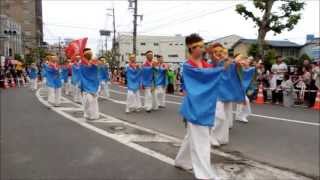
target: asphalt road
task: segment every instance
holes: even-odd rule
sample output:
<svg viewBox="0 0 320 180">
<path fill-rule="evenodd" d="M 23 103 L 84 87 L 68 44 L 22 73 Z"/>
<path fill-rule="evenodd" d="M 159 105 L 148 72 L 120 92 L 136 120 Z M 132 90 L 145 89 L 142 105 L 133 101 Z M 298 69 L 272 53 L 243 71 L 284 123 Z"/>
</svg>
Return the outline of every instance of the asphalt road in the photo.
<svg viewBox="0 0 320 180">
<path fill-rule="evenodd" d="M 278 167 L 289 169 L 293 171 L 312 176 L 319 177 L 319 134 L 320 112 L 311 109 L 295 108 L 290 108 L 274 105 L 256 105 L 252 104 L 252 109 L 254 116 L 249 117 L 249 123 L 247 124 L 237 122 L 231 131 L 230 144 L 222 147 L 220 149 L 227 152 L 232 152 L 243 155 L 245 157 L 272 165 Z M 149 128 L 154 129 L 179 138 L 183 138 L 185 134 L 185 128 L 178 113 L 181 97 L 173 96 L 167 96 L 168 103 L 166 109 L 163 109 L 149 113 L 144 112 L 127 114 L 124 113 L 125 105 L 120 101 L 125 101 L 126 97 L 125 93 L 126 89 L 115 85 L 111 85 L 112 92 L 110 97 L 121 102 L 105 100 L 100 101 L 100 111 L 130 122 Z"/>
<path fill-rule="evenodd" d="M 68 120 L 44 106 L 39 102 L 32 91 L 24 88 L 22 89 L 1 90 L 1 159 L 0 180 L 19 179 L 27 180 L 50 179 L 61 179 L 65 180 L 69 179 L 80 180 L 108 179 L 112 180 L 123 179 L 193 179 L 192 174 L 177 169 L 165 163 L 144 154 L 138 152 L 122 144 L 116 142 L 78 125 Z"/>
<path fill-rule="evenodd" d="M 47 108 L 36 99 L 35 92 L 24 88 L 20 89 L 1 90 L 1 179 L 193 179 L 192 174 L 174 168 L 169 164 L 149 156 L 88 129 L 84 128 Z M 229 145 L 223 146 L 218 150 L 260 162 L 291 171 L 306 175 L 319 180 L 319 112 L 308 109 L 292 108 L 270 105 L 252 105 L 254 115 L 249 117 L 249 124 L 237 123 L 231 131 L 231 141 Z M 181 139 L 185 136 L 185 129 L 178 111 L 181 97 L 175 96 L 167 96 L 167 108 L 149 113 L 143 112 L 126 114 L 124 102 L 126 98 L 126 89 L 112 84 L 111 99 L 107 100 L 103 99 L 99 100 L 100 112 L 117 118 L 123 121 Z M 173 158 L 178 148 L 167 147 L 166 143 L 151 144 L 141 142 L 144 146 Z M 218 167 L 221 160 L 228 163 L 231 159 L 225 159 L 216 154 L 212 157 Z M 111 130 L 106 127 L 96 124 L 104 130 Z"/>
</svg>

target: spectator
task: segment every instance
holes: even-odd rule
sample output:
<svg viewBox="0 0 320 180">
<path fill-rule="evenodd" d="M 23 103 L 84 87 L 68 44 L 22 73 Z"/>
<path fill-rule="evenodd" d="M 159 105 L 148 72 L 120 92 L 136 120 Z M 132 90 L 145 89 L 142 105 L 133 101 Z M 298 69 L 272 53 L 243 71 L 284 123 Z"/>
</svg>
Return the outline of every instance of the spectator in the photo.
<svg viewBox="0 0 320 180">
<path fill-rule="evenodd" d="M 320 61 L 318 62 L 313 64 L 312 72 L 313 74 L 313 78 L 315 82 L 315 87 L 316 85 L 317 89 L 320 89 Z"/>
<path fill-rule="evenodd" d="M 266 101 L 268 96 L 267 97 L 267 92 L 268 90 L 266 89 L 270 87 L 269 76 L 270 73 L 269 70 L 266 70 L 264 64 L 262 63 L 260 63 L 260 65 L 257 69 L 257 80 L 258 84 L 262 84 L 264 88 L 263 92 L 264 96 L 264 101 Z"/>
<path fill-rule="evenodd" d="M 277 56 L 276 59 L 276 63 L 272 65 L 271 71 L 273 74 L 273 83 L 275 83 L 275 86 L 273 91 L 272 92 L 272 102 L 276 104 L 282 103 L 282 92 L 280 86 L 283 80 L 284 76 L 284 74 L 288 72 L 287 66 L 283 61 L 283 60 L 281 56 Z M 273 85 L 274 87 L 274 84 Z"/>
<path fill-rule="evenodd" d="M 175 76 L 176 78 L 175 73 L 172 69 L 173 68 L 169 68 L 169 70 L 167 72 L 168 84 L 167 89 L 167 93 L 172 94 L 174 93 L 174 90 Z"/>
<path fill-rule="evenodd" d="M 310 71 L 309 66 L 304 66 L 302 69 L 303 74 L 302 75 L 302 79 L 306 87 L 306 90 L 304 98 L 305 102 L 308 107 L 312 107 L 314 102 L 313 101 L 315 100 L 312 100 L 312 95 L 310 91 L 312 89 L 311 86 L 312 77 Z"/>
<path fill-rule="evenodd" d="M 285 74 L 284 79 L 285 80 L 281 83 L 281 87 L 283 92 L 283 105 L 286 107 L 291 107 L 293 104 L 294 103 L 293 96 L 294 89 L 293 82 L 292 82 L 290 77 L 289 74 Z"/>
</svg>

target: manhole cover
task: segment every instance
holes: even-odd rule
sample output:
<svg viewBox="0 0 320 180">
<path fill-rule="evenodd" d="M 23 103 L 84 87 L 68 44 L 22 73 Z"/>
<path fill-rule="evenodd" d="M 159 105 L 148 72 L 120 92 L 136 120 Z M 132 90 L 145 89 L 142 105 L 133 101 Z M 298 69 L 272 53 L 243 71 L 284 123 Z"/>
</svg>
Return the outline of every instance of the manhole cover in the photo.
<svg viewBox="0 0 320 180">
<path fill-rule="evenodd" d="M 243 171 L 243 167 L 244 169 L 243 165 L 235 164 L 231 164 L 233 165 L 224 165 L 222 168 L 227 171 L 231 173 L 237 174 L 242 171 Z"/>
<path fill-rule="evenodd" d="M 124 127 L 120 126 L 116 126 L 111 128 L 116 131 L 121 131 L 125 129 Z"/>
</svg>

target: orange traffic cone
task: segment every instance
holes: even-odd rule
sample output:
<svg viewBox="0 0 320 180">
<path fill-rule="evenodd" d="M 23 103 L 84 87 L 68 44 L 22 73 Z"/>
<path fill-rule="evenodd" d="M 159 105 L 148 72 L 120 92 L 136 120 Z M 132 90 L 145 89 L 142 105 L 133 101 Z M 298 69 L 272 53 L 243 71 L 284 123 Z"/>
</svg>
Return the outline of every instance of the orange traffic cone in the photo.
<svg viewBox="0 0 320 180">
<path fill-rule="evenodd" d="M 256 104 L 264 104 L 264 99 L 263 90 L 263 86 L 261 83 L 259 86 L 257 98 L 255 101 Z"/>
<path fill-rule="evenodd" d="M 14 78 L 11 78 L 11 87 L 16 87 L 15 81 Z"/>
<path fill-rule="evenodd" d="M 313 107 L 313 109 L 318 110 L 320 110 L 320 90 L 318 90 L 317 93 L 316 100 L 315 98 L 315 103 Z"/>
<path fill-rule="evenodd" d="M 4 80 L 4 87 L 5 89 L 9 88 L 8 81 L 6 77 Z"/>
</svg>

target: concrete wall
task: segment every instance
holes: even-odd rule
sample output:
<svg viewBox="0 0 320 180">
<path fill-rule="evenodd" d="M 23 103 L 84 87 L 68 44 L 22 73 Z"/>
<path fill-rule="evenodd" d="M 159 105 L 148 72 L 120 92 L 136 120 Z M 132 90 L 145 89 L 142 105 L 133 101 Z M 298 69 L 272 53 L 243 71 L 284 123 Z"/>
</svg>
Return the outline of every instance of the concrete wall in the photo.
<svg viewBox="0 0 320 180">
<path fill-rule="evenodd" d="M 185 38 L 182 36 L 137 36 L 137 61 L 142 63 L 145 59 L 144 53 L 148 50 L 152 50 L 155 55 L 159 54 L 163 56 L 165 62 L 171 63 L 182 62 L 184 61 L 186 55 Z M 128 60 L 128 56 L 132 51 L 133 45 L 132 40 L 132 36 L 126 35 L 119 35 L 117 42 L 119 43 L 117 51 L 120 56 L 120 64 L 122 65 Z"/>
</svg>

